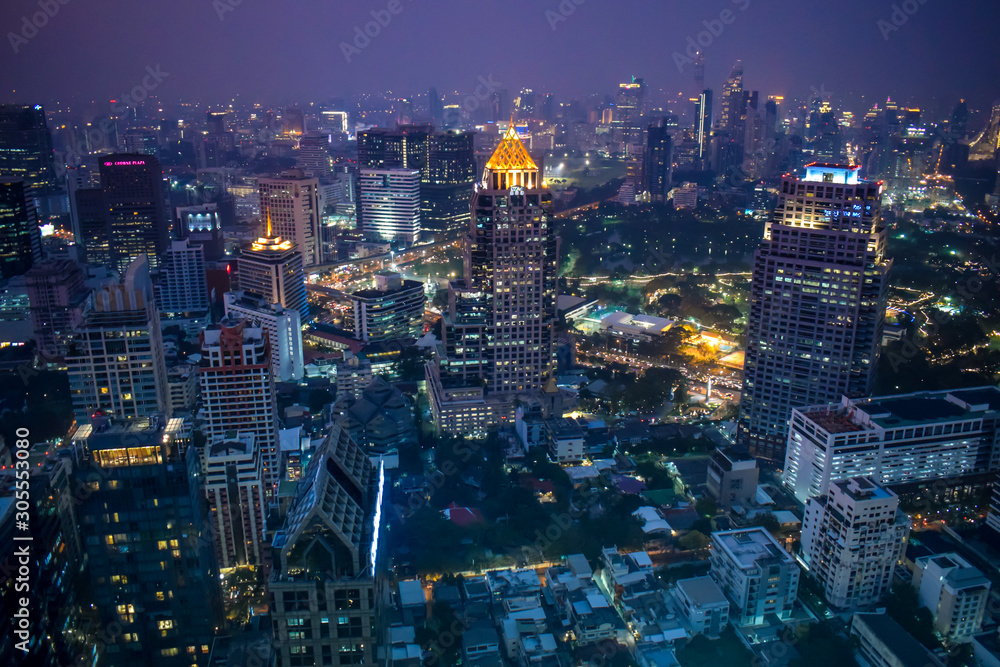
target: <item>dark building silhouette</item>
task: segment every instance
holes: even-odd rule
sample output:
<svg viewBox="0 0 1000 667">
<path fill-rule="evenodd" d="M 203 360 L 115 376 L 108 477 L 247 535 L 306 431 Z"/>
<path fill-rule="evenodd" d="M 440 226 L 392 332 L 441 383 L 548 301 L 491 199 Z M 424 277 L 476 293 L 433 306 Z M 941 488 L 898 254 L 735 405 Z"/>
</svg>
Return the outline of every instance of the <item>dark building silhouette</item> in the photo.
<svg viewBox="0 0 1000 667">
<path fill-rule="evenodd" d="M 3 278 L 8 278 L 26 273 L 35 263 L 41 261 L 41 238 L 35 200 L 32 191 L 22 178 L 0 176 L 0 272 Z"/>
<path fill-rule="evenodd" d="M 162 170 L 159 162 L 155 157 L 143 154 L 113 154 L 102 158 L 100 166 L 103 201 L 108 219 L 109 247 L 112 264 L 121 271 L 140 255 L 146 254 L 152 268 L 157 268 L 160 255 L 168 248 L 170 233 L 170 223 L 166 215 Z"/>
</svg>

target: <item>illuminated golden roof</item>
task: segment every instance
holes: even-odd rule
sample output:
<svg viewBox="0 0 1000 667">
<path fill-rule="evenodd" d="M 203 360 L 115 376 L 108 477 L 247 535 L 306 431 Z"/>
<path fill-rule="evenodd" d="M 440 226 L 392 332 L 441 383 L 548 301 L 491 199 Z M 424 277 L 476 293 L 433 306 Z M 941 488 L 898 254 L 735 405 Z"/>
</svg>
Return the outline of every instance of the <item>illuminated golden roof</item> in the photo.
<svg viewBox="0 0 1000 667">
<path fill-rule="evenodd" d="M 485 168 L 492 171 L 523 170 L 538 170 L 537 166 L 526 150 L 518 136 L 513 123 L 512 122 L 507 132 L 487 163 Z"/>
</svg>

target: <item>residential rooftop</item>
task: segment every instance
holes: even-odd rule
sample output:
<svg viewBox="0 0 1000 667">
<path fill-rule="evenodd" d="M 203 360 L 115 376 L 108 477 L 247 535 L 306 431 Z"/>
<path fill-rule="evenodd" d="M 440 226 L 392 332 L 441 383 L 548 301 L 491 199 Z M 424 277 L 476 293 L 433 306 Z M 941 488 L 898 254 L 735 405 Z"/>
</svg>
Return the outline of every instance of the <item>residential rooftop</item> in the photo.
<svg viewBox="0 0 1000 667">
<path fill-rule="evenodd" d="M 732 560 L 738 563 L 741 568 L 749 569 L 759 564 L 794 564 L 794 558 L 786 551 L 780 545 L 768 531 L 760 527 L 754 528 L 712 532 L 712 539 L 713 543 L 723 549 Z"/>
</svg>

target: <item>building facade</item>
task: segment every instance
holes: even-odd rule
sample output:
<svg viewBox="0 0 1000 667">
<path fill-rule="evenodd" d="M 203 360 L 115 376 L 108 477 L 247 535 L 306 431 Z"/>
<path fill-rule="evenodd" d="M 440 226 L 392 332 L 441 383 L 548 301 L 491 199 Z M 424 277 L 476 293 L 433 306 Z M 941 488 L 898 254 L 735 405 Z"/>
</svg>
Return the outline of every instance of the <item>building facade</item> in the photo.
<svg viewBox="0 0 1000 667">
<path fill-rule="evenodd" d="M 58 357 L 64 355 L 74 330 L 82 324 L 85 306 L 90 292 L 84 284 L 84 274 L 79 264 L 69 257 L 58 257 L 36 264 L 26 275 L 26 282 L 36 343 L 40 353 L 48 357 Z"/>
<path fill-rule="evenodd" d="M 447 432 L 460 424 L 474 428 L 460 432 L 480 432 L 513 415 L 512 400 L 520 394 L 538 394 L 554 374 L 553 340 L 556 311 L 558 243 L 554 228 L 552 196 L 512 125 L 489 160 L 471 203 L 473 221 L 464 240 L 464 279 L 450 283 L 447 309 L 443 316 L 443 337 L 435 362 L 428 366 L 428 391 L 438 428 Z"/>
<path fill-rule="evenodd" d="M 886 257 L 886 231 L 881 220 L 881 183 L 859 180 L 857 167 L 813 163 L 807 166 L 804 177 L 785 176 L 782 180 L 779 203 L 772 221 L 766 224 L 764 239 L 755 254 L 742 396 L 737 441 L 755 456 L 779 461 L 783 460 L 792 408 L 837 400 L 844 395 L 858 399 L 871 393 L 879 358 L 887 300 L 887 276 L 892 261 Z"/>
<path fill-rule="evenodd" d="M 159 277 L 157 284 L 157 302 L 161 313 L 168 315 L 185 315 L 204 314 L 210 309 L 204 250 L 201 246 L 192 246 L 188 239 L 172 242 L 161 258 Z"/>
<path fill-rule="evenodd" d="M 962 643 L 970 641 L 980 631 L 989 598 L 991 584 L 984 574 L 956 553 L 923 556 L 917 559 L 912 585 L 917 591 L 920 604 L 932 611 L 935 630 L 952 643 Z"/>
<path fill-rule="evenodd" d="M 244 566 L 262 566 L 269 556 L 264 547 L 265 529 L 265 501 L 262 456 L 253 432 L 230 432 L 220 440 L 206 444 L 203 454 L 204 487 L 207 500 L 217 563 L 222 570 Z"/>
<path fill-rule="evenodd" d="M 335 424 L 311 459 L 302 477 L 282 528 L 273 538 L 274 566 L 268 585 L 273 635 L 277 643 L 278 665 L 282 667 L 305 665 L 375 665 L 380 636 L 379 612 L 384 608 L 378 570 L 378 543 L 384 469 L 375 470 L 367 457 L 342 428 Z"/>
<path fill-rule="evenodd" d="M 140 419 L 152 414 L 170 414 L 169 391 L 159 315 L 152 296 L 153 291 L 146 256 L 142 255 L 134 260 L 119 283 L 96 291 L 90 298 L 81 325 L 74 333 L 68 346 L 66 360 L 75 417 L 79 422 L 87 422 L 100 412 L 122 419 Z"/>
<path fill-rule="evenodd" d="M 262 328 L 267 332 L 271 350 L 272 372 L 275 381 L 288 382 L 303 379 L 304 365 L 301 318 L 297 310 L 284 308 L 278 303 L 269 303 L 258 297 L 241 292 L 227 292 L 224 296 L 227 317 L 248 319 L 252 326 Z"/>
<path fill-rule="evenodd" d="M 359 229 L 369 237 L 412 245 L 420 239 L 421 225 L 420 200 L 420 172 L 412 169 L 361 169 L 359 184 Z"/>
<path fill-rule="evenodd" d="M 852 609 L 877 604 L 888 593 L 896 563 L 902 558 L 908 533 L 908 518 L 898 509 L 899 503 L 895 494 L 863 477 L 855 477 L 832 484 L 827 495 L 811 498 L 806 503 L 802 531 L 802 557 L 810 572 L 824 588 L 826 600 L 839 609 Z"/>
<path fill-rule="evenodd" d="M 159 258 L 169 245 L 170 225 L 165 203 L 163 173 L 158 159 L 153 156 L 144 154 L 111 154 L 103 157 L 100 162 L 101 187 L 109 235 L 109 247 L 112 263 L 118 270 L 123 271 L 133 260 L 141 255 L 146 255 L 152 269 L 158 268 Z"/>
<path fill-rule="evenodd" d="M 265 235 L 244 247 L 235 262 L 235 276 L 233 282 L 233 291 L 241 291 L 262 299 L 265 303 L 278 304 L 285 308 L 297 310 L 302 320 L 307 322 L 310 312 L 305 284 L 305 274 L 301 256 L 291 241 L 275 235 L 268 217 Z"/>
<path fill-rule="evenodd" d="M 19 178 L 0 176 L 0 276 L 5 279 L 24 274 L 42 259 L 41 236 L 35 198 L 33 192 L 24 180 Z"/>
<path fill-rule="evenodd" d="M 353 308 L 353 327 L 355 338 L 367 343 L 406 338 L 417 338 L 421 335 L 426 301 L 425 285 L 418 281 L 404 280 L 400 273 L 386 271 L 375 274 L 373 289 L 355 291 L 350 298 Z"/>
<path fill-rule="evenodd" d="M 784 485 L 802 502 L 813 496 L 826 494 L 832 482 L 858 476 L 866 476 L 883 485 L 888 486 L 939 479 L 959 479 L 1000 469 L 1000 439 L 1000 390 L 996 386 L 879 397 L 865 400 L 842 398 L 841 402 L 793 409 L 783 475 Z"/>
<path fill-rule="evenodd" d="M 731 447 L 716 448 L 710 457 L 708 465 L 707 490 L 723 509 L 729 510 L 735 505 L 745 505 L 755 500 L 759 475 L 756 461 L 746 451 Z"/>
<path fill-rule="evenodd" d="M 274 178 L 259 178 L 258 183 L 261 213 L 269 214 L 271 220 L 269 226 L 273 225 L 273 232 L 276 236 L 288 239 L 295 247 L 302 259 L 302 267 L 307 268 L 322 263 L 322 249 L 320 227 L 322 213 L 318 179 L 306 177 L 302 170 L 292 170 Z"/>
<path fill-rule="evenodd" d="M 269 494 L 280 479 L 279 436 L 275 387 L 271 372 L 271 353 L 267 335 L 263 329 L 251 326 L 246 319 L 228 318 L 203 332 L 201 339 L 203 356 L 200 371 L 203 425 L 202 429 L 208 443 L 224 441 L 231 432 L 248 432 L 254 435 L 257 448 L 261 451 L 264 484 Z"/>
<path fill-rule="evenodd" d="M 734 624 L 742 626 L 757 626 L 765 623 L 765 616 L 773 614 L 781 620 L 790 620 L 797 593 L 799 580 L 799 567 L 793 558 L 764 528 L 755 528 L 713 532 L 711 538 L 710 575 L 724 592 L 731 603 L 730 618 Z"/>
</svg>

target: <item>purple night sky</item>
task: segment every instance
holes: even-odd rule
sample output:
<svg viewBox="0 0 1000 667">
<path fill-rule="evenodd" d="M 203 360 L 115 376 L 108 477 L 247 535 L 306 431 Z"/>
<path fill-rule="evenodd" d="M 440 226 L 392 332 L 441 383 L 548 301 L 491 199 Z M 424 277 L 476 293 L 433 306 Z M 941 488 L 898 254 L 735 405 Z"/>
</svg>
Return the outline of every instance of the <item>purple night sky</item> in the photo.
<svg viewBox="0 0 1000 667">
<path fill-rule="evenodd" d="M 163 98 L 223 102 L 238 94 L 243 100 L 316 101 L 364 92 L 390 90 L 399 94 L 423 93 L 432 85 L 442 92 L 472 92 L 481 76 L 501 82 L 513 94 L 523 86 L 557 93 L 560 99 L 591 93 L 608 93 L 631 74 L 644 77 L 651 88 L 690 92 L 693 88 L 690 66 L 680 73 L 673 57 L 704 29 L 703 21 L 732 19 L 706 46 L 706 85 L 718 89 L 737 57 L 745 61 L 745 87 L 767 94 L 806 97 L 813 86 L 859 107 L 888 96 L 939 112 L 950 110 L 961 96 L 980 110 L 1000 96 L 1000 42 L 994 33 L 1000 22 L 1000 4 L 993 0 L 845 0 L 838 2 L 775 0 L 511 0 L 493 3 L 464 0 L 176 0 L 161 2 L 123 0 L 40 0 L 58 9 L 34 35 L 22 19 L 41 11 L 39 0 L 5 0 L 0 6 L 0 101 L 110 100 L 141 82 L 147 64 L 169 74 L 156 93 Z M 372 10 L 392 19 L 348 64 L 340 43 L 353 41 L 356 28 L 372 20 Z"/>
</svg>

